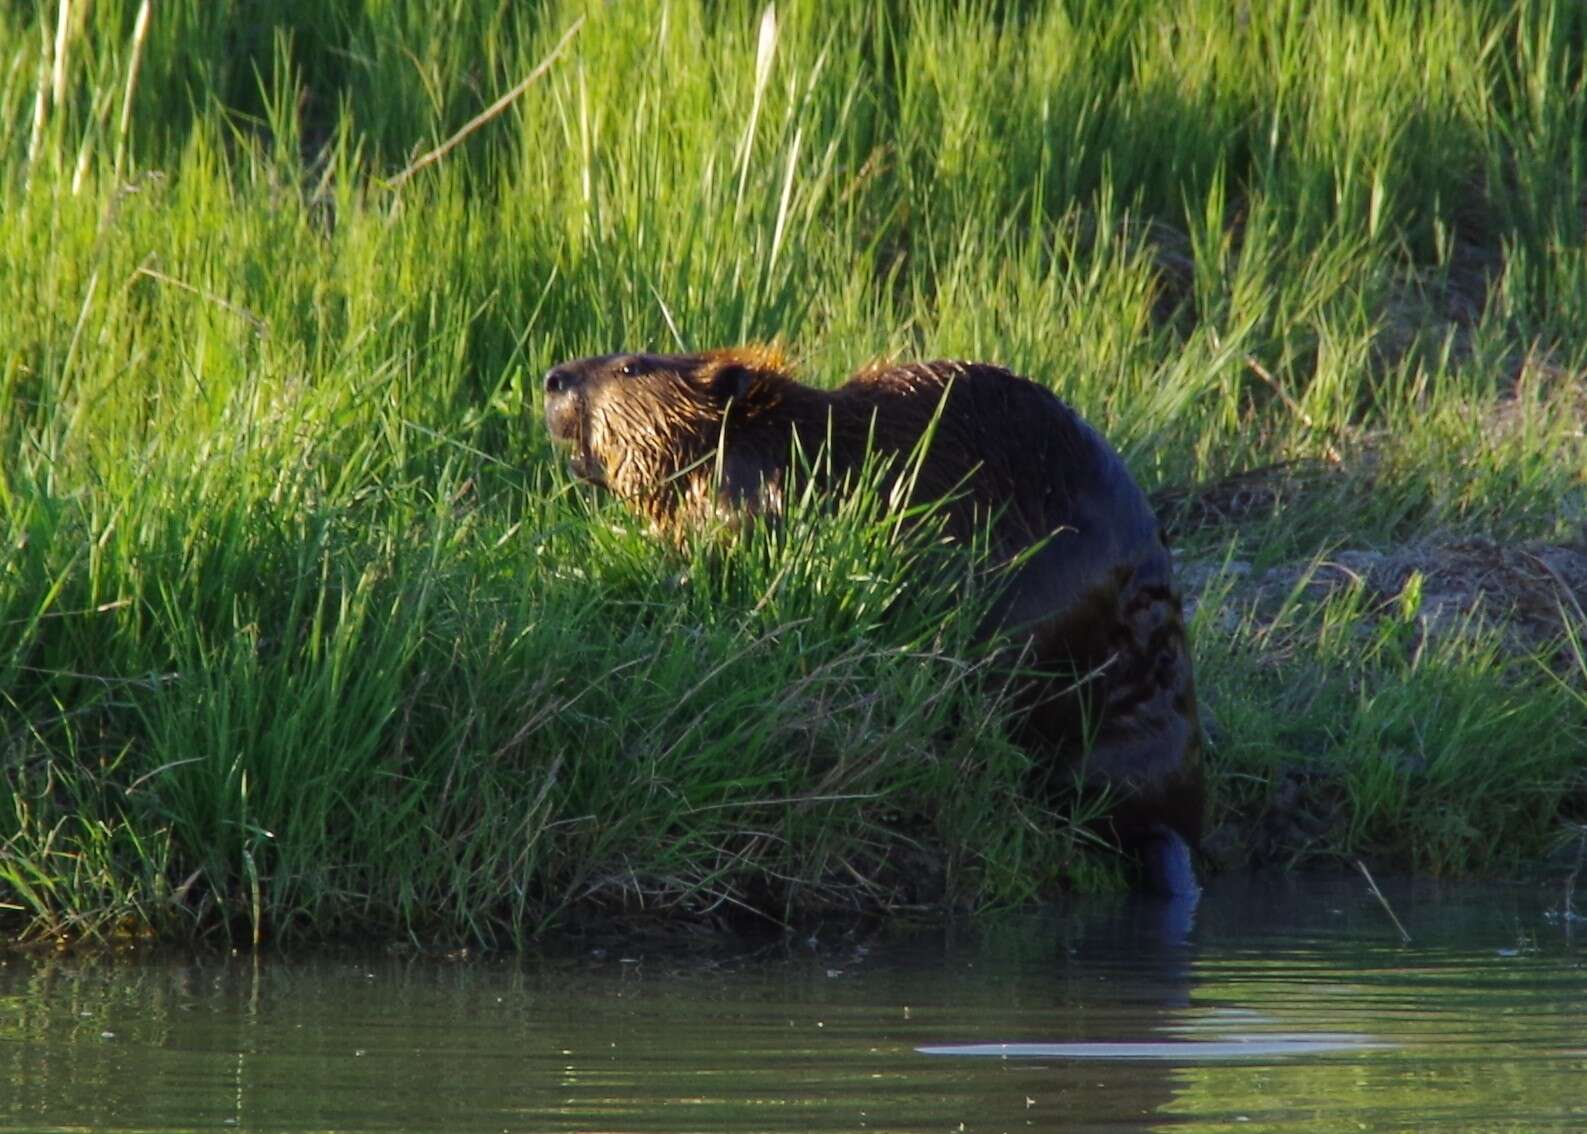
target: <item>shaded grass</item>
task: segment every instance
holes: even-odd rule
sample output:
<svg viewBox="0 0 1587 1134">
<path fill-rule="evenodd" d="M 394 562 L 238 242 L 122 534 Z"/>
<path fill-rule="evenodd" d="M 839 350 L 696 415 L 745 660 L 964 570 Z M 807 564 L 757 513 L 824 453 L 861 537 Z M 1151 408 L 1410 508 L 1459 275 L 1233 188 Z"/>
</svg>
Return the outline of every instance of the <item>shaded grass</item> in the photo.
<svg viewBox="0 0 1587 1134">
<path fill-rule="evenodd" d="M 161 3 L 139 41 L 135 2 L 71 6 L 67 56 L 55 83 L 53 4 L 0 7 L 0 704 L 0 900 L 49 930 L 317 934 L 371 930 L 500 941 L 538 930 L 572 904 L 692 910 L 1021 900 L 1055 884 L 1100 885 L 1111 869 L 1072 822 L 1030 799 L 952 592 L 917 585 L 913 556 L 863 494 L 856 510 L 681 558 L 567 485 L 540 432 L 536 375 L 572 354 L 784 338 L 822 383 L 886 353 L 994 358 L 1053 385 L 1112 438 L 1148 488 L 1182 485 L 1281 460 L 1322 460 L 1338 475 L 1236 535 L 1238 556 L 1269 562 L 1454 530 L 1511 538 L 1580 539 L 1587 503 L 1578 396 L 1584 359 L 1583 15 L 1549 0 L 1411 8 L 1392 4 L 782 5 L 765 84 L 757 88 L 758 10 L 745 5 L 426 5 Z M 1218 817 L 1258 813 L 1289 767 L 1324 767 L 1343 818 L 1319 847 L 1439 870 L 1490 870 L 1540 851 L 1579 777 L 1580 673 L 1555 683 L 1478 644 L 1415 656 L 1350 636 L 1359 613 L 1342 601 L 1274 628 L 1202 622 L 1197 639 L 1209 705 L 1220 723 Z M 505 112 L 397 189 L 387 180 L 527 75 L 580 16 L 569 52 Z M 1188 536 L 1187 555 L 1218 554 L 1231 535 Z M 1293 703 L 1294 735 L 1274 733 L 1271 705 Z"/>
<path fill-rule="evenodd" d="M 1503 646 L 1503 625 L 1479 608 L 1435 634 L 1420 620 L 1420 578 L 1414 575 L 1387 607 L 1358 581 L 1319 600 L 1307 596 L 1311 574 L 1303 574 L 1277 609 L 1231 598 L 1230 579 L 1215 580 L 1198 610 L 1205 697 L 1215 712 L 1214 813 L 1230 826 L 1222 843 L 1229 860 L 1303 861 L 1361 855 L 1419 871 L 1446 874 L 1516 870 L 1559 836 L 1565 806 L 1579 806 L 1587 781 L 1580 748 L 1580 673 L 1564 675 Z"/>
<path fill-rule="evenodd" d="M 488 526 L 453 469 L 444 469 L 429 514 L 392 516 L 387 504 L 281 531 L 253 516 L 234 515 L 215 532 L 184 531 L 144 593 L 99 613 L 100 642 L 63 647 L 116 672 L 119 637 L 157 644 L 162 670 L 135 681 L 63 670 L 50 655 L 30 657 L 16 683 L 48 692 L 10 746 L 7 801 L 16 824 L 0 868 L 25 907 L 56 932 L 110 931 L 127 921 L 182 932 L 223 925 L 235 937 L 382 930 L 499 941 L 534 931 L 570 902 L 638 913 L 745 909 L 775 920 L 801 911 L 971 900 L 983 884 L 1017 895 L 1072 856 L 1080 834 L 1046 818 L 1020 792 L 1026 758 L 1001 739 L 1001 713 L 960 624 L 944 618 L 955 592 L 908 585 L 920 562 L 882 500 L 861 493 L 834 524 L 817 504 L 729 560 L 703 543 L 681 581 L 677 558 L 565 492 L 517 495 L 511 524 Z M 990 811 L 1025 815 L 984 839 Z M 523 587 L 524 542 L 544 581 Z M 104 583 L 126 596 L 136 582 L 123 576 Z M 215 575 L 230 581 L 224 594 L 205 593 Z"/>
</svg>

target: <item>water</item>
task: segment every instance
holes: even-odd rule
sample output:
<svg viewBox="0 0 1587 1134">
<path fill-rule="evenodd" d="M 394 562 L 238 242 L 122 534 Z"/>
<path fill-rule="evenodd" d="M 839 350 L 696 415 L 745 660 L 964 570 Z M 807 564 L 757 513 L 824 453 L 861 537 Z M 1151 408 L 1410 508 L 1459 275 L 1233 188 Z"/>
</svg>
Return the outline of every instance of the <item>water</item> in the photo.
<svg viewBox="0 0 1587 1134">
<path fill-rule="evenodd" d="M 634 946 L 553 958 L 262 957 L 8 958 L 0 966 L 0 1129 L 155 1131 L 1028 1131 L 1584 1131 L 1587 1121 L 1587 924 L 1561 919 L 1559 886 L 1384 886 L 1414 942 L 1404 946 L 1376 899 L 1356 880 L 1221 880 L 1208 891 L 1190 930 L 1158 904 L 1120 899 L 924 932 L 865 939 L 835 928 L 815 940 L 684 953 Z"/>
</svg>

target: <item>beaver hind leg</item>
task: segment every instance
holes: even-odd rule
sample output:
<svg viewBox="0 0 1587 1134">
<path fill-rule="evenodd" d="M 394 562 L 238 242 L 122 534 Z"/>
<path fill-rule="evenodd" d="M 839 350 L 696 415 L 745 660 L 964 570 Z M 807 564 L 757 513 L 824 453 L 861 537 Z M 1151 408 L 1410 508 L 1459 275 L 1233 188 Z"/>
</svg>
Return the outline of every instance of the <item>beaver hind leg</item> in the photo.
<svg viewBox="0 0 1587 1134">
<path fill-rule="evenodd" d="M 1189 845 L 1177 831 L 1159 824 L 1152 830 L 1132 849 L 1141 864 L 1145 889 L 1167 899 L 1196 901 L 1200 893 Z"/>
</svg>

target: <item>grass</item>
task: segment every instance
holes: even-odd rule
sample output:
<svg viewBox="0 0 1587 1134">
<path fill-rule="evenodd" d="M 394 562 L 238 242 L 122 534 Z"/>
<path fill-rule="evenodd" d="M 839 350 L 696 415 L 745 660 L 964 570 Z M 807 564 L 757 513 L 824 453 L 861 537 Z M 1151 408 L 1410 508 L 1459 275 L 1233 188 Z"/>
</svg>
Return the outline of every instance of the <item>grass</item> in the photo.
<svg viewBox="0 0 1587 1134">
<path fill-rule="evenodd" d="M 1051 384 L 1111 437 L 1150 490 L 1176 489 L 1277 462 L 1322 462 L 1322 485 L 1242 523 L 1187 531 L 1183 555 L 1274 562 L 1453 535 L 1558 542 L 1582 538 L 1587 300 L 1585 15 L 1561 0 L 1460 3 L 820 5 L 667 5 L 283 4 L 25 0 L 0 14 L 0 898 L 17 926 L 48 933 L 307 937 L 367 933 L 504 942 L 540 931 L 575 909 L 716 911 L 1019 901 L 1059 885 L 1102 886 L 1113 869 L 1072 814 L 1051 815 L 1021 792 L 1023 768 L 950 594 L 906 585 L 920 554 L 868 501 L 735 546 L 677 555 L 569 483 L 541 433 L 536 379 L 554 360 L 626 347 L 679 348 L 780 337 L 824 383 L 881 354 L 993 358 Z M 1432 648 L 1349 593 L 1256 615 L 1231 591 L 1225 620 L 1204 603 L 1195 629 L 1202 684 L 1217 730 L 1214 825 L 1244 833 L 1299 777 L 1315 822 L 1273 855 L 1357 855 L 1434 872 L 1499 870 L 1544 852 L 1582 807 L 1583 671 L 1514 657 L 1488 629 Z M 542 64 L 577 29 L 538 80 L 436 161 L 402 176 Z"/>
<path fill-rule="evenodd" d="M 1363 584 L 1349 585 L 1323 601 L 1307 602 L 1299 585 L 1273 611 L 1259 612 L 1256 604 L 1213 602 L 1202 607 L 1226 618 L 1222 634 L 1198 625 L 1208 700 L 1223 742 L 1214 749 L 1215 811 L 1262 818 L 1245 836 L 1268 858 L 1293 861 L 1323 856 L 1363 856 L 1404 869 L 1446 874 L 1516 869 L 1566 830 L 1561 810 L 1582 785 L 1580 655 L 1561 673 L 1505 651 L 1501 625 L 1468 614 L 1460 631 L 1433 636 L 1419 620 L 1419 582 L 1414 576 L 1390 610 L 1375 610 Z"/>
</svg>

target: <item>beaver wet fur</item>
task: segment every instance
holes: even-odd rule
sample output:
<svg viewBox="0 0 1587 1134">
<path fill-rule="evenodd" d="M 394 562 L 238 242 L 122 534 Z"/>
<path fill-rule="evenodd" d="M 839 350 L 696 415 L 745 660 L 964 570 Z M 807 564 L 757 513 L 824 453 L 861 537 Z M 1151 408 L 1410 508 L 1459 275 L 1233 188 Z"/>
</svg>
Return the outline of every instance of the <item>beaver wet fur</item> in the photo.
<svg viewBox="0 0 1587 1134">
<path fill-rule="evenodd" d="M 1200 845 L 1204 806 L 1202 737 L 1181 605 L 1161 524 L 1122 461 L 1102 437 L 1051 391 L 993 364 L 945 361 L 869 367 L 831 391 L 797 382 L 780 351 L 741 347 L 685 355 L 613 354 L 558 364 L 544 378 L 546 423 L 552 438 L 568 448 L 574 475 L 609 490 L 670 539 L 695 526 L 780 514 L 787 471 L 796 451 L 826 454 L 818 466 L 833 488 L 849 482 L 870 453 L 892 457 L 892 476 L 909 466 L 915 500 L 942 500 L 948 536 L 966 542 L 983 531 L 995 563 L 1030 555 L 1010 572 L 993 614 L 994 625 L 1024 648 L 1020 738 L 1050 770 L 1080 765 L 1085 782 L 1111 791 L 1110 825 L 1123 846 L 1141 857 L 1150 886 L 1177 896 L 1196 892 L 1189 849 Z M 907 460 L 930 430 L 925 453 Z"/>
</svg>

